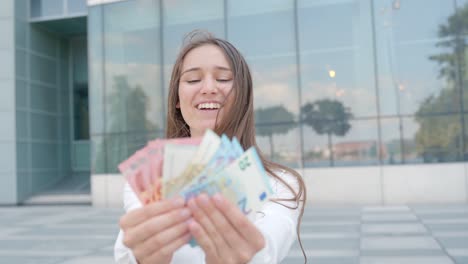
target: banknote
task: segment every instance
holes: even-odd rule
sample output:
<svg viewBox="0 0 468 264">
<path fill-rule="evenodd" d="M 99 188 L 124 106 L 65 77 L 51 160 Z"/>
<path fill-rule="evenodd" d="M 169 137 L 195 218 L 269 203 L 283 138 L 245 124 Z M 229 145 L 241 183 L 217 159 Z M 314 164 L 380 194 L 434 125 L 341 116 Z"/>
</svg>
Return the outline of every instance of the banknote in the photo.
<svg viewBox="0 0 468 264">
<path fill-rule="evenodd" d="M 192 188 L 198 185 L 203 183 L 209 177 L 218 173 L 224 169 L 228 165 L 233 161 L 239 157 L 243 152 L 239 152 L 235 145 L 234 146 L 234 141 L 230 141 L 226 135 L 221 135 L 221 143 L 217 150 L 211 159 L 200 174 L 195 177 L 191 182 L 184 187 L 184 189 Z"/>
<path fill-rule="evenodd" d="M 118 167 L 137 196 L 142 203 L 146 204 L 157 201 L 161 199 L 162 173 L 164 156 L 166 145 L 177 146 L 184 146 L 188 148 L 195 148 L 201 143 L 201 138 L 178 138 L 174 139 L 158 139 L 151 141 L 143 148 L 139 150 L 126 160 L 119 165 Z"/>
<path fill-rule="evenodd" d="M 163 175 L 162 188 L 162 198 L 169 198 L 177 195 L 180 190 L 185 186 L 191 182 L 193 178 L 202 172 L 207 163 L 209 162 L 221 143 L 221 139 L 217 134 L 210 130 L 207 130 L 202 139 L 199 146 L 190 162 L 184 169 L 182 173 L 177 176 L 173 177 L 166 177 L 166 175 Z"/>
<path fill-rule="evenodd" d="M 210 177 L 200 184 L 187 189 L 182 190 L 179 194 L 187 200 L 202 193 L 206 193 L 212 195 L 216 193 L 220 193 L 226 198 L 238 206 L 245 215 L 249 215 L 253 212 L 260 210 L 263 205 L 269 198 L 272 192 L 268 177 L 255 148 L 251 147 L 237 159 L 226 167 L 220 172 Z"/>
</svg>

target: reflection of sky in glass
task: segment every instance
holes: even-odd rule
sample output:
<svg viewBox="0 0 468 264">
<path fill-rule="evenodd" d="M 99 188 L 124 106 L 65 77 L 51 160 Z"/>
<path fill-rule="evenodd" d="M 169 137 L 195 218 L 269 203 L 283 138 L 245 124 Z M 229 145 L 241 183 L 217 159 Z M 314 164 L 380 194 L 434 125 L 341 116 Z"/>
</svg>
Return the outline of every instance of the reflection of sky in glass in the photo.
<svg viewBox="0 0 468 264">
<path fill-rule="evenodd" d="M 447 88 L 443 81 L 438 76 L 440 69 L 437 62 L 429 60 L 429 56 L 448 51 L 436 46 L 441 40 L 437 34 L 440 25 L 446 23 L 449 16 L 454 13 L 453 5 L 443 0 L 431 0 L 429 1 L 401 1 L 400 9 L 396 10 L 391 8 L 391 1 L 377 1 L 375 8 L 375 16 L 378 64 L 379 68 L 379 80 L 381 113 L 385 115 L 406 114 L 412 114 L 416 112 L 423 101 L 430 95 L 438 95 L 442 88 Z M 424 4 L 424 11 L 418 12 L 422 6 Z"/>
<path fill-rule="evenodd" d="M 299 112 L 298 99 L 297 76 L 297 72 L 294 57 L 279 57 L 275 58 L 270 58 L 251 60 L 248 61 L 252 74 L 254 89 L 254 105 L 255 109 L 268 107 L 282 105 L 297 117 Z"/>
<path fill-rule="evenodd" d="M 158 127 L 162 127 L 162 107 L 160 95 L 160 85 L 159 81 L 160 69 L 159 34 L 159 15 L 155 1 L 133 1 L 129 2 L 121 2 L 114 4 L 104 6 L 104 40 L 105 74 L 107 105 L 106 111 L 108 131 L 117 132 L 132 130 L 129 126 L 129 119 L 125 122 L 117 121 L 112 122 L 112 120 L 122 120 L 115 116 L 116 107 L 124 114 L 132 105 L 124 99 L 117 101 L 116 96 L 121 96 L 124 98 L 129 94 L 117 94 L 115 79 L 118 76 L 125 76 L 131 90 L 139 85 L 143 90 L 148 100 L 147 115 L 147 119 L 154 123 L 156 123 Z M 117 107 L 112 102 L 119 102 Z"/>
<path fill-rule="evenodd" d="M 250 16 L 233 16 L 229 13 L 228 24 L 228 40 L 240 50 L 245 57 L 257 57 L 287 55 L 294 55 L 295 48 L 294 25 L 293 9 L 288 11 L 269 13 L 262 13 Z"/>
<path fill-rule="evenodd" d="M 194 29 L 207 29 L 219 37 L 226 38 L 236 46 L 247 59 L 253 75 L 256 109 L 280 105 L 284 106 L 297 117 L 300 105 L 325 98 L 338 100 L 348 107 L 356 118 L 349 133 L 343 137 L 334 137 L 334 142 L 348 142 L 377 140 L 377 130 L 376 121 L 378 104 L 382 115 L 393 117 L 399 113 L 409 115 L 403 123 L 404 137 L 408 140 L 413 140 L 419 126 L 411 116 L 417 111 L 424 99 L 431 95 L 435 96 L 448 87 L 446 80 L 438 77 L 440 66 L 434 61 L 429 60 L 429 56 L 451 51 L 437 47 L 439 26 L 447 23 L 447 18 L 454 13 L 453 1 L 444 0 L 400 0 L 400 9 L 392 9 L 393 0 L 372 1 L 375 10 L 371 9 L 371 1 L 347 0 L 298 0 L 298 36 L 295 35 L 294 1 L 275 0 L 249 1 L 229 1 L 205 0 L 196 2 L 187 0 L 163 0 L 163 25 L 161 37 L 159 1 L 130 1 L 105 5 L 105 50 L 107 87 L 112 81 L 112 77 L 119 74 L 127 74 L 131 86 L 141 84 L 150 98 L 150 118 L 158 120 L 165 111 L 160 108 L 161 92 L 158 87 L 162 84 L 167 88 L 173 63 L 182 43 L 183 36 Z M 381 121 L 383 144 L 399 139 L 398 117 Z M 327 146 L 327 137 L 316 135 L 309 127 L 304 126 L 305 149 Z M 286 135 L 274 135 L 275 148 L 287 150 L 288 141 L 298 133 L 296 129 Z M 301 84 L 298 84 L 296 43 L 299 47 Z M 378 85 L 380 99 L 376 102 L 375 77 Z M 268 150 L 268 138 L 261 137 L 260 140 Z M 458 6 L 468 4 L 468 0 L 457 0 Z M 452 107 L 459 103 L 455 99 L 449 103 Z M 160 75 L 162 64 L 164 74 L 162 82 Z M 228 17 L 225 25 L 225 2 Z M 90 70 L 98 66 L 91 63 Z M 372 23 L 375 27 L 375 37 L 373 33 Z M 374 51 L 377 59 L 374 66 Z M 375 14 L 373 22 L 371 10 Z M 330 76 L 332 70 L 336 75 Z"/>
<path fill-rule="evenodd" d="M 189 24 L 198 23 L 203 21 L 222 20 L 224 15 L 223 8 L 223 1 L 213 0 L 199 0 L 195 1 L 189 0 L 163 0 L 163 5 L 164 9 L 163 16 L 164 22 L 166 25 L 183 24 Z"/>
</svg>

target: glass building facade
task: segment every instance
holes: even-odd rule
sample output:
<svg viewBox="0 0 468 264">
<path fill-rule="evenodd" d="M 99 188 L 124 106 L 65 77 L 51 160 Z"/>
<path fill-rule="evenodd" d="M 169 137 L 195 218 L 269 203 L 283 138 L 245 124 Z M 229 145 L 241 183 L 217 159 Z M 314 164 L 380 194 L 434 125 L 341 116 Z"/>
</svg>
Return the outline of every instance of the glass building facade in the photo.
<svg viewBox="0 0 468 264">
<path fill-rule="evenodd" d="M 0 178 L 4 184 L 0 188 L 0 204 L 20 203 L 45 192 L 117 197 L 121 194 L 122 177 L 118 177 L 117 165 L 155 137 L 164 137 L 166 119 L 168 86 L 173 64 L 186 34 L 196 29 L 206 30 L 233 43 L 245 57 L 253 74 L 257 140 L 264 154 L 273 160 L 299 170 L 303 175 L 315 199 L 321 201 L 347 201 L 351 199 L 365 203 L 406 202 L 428 197 L 425 201 L 468 201 L 468 72 L 465 52 L 468 33 L 468 0 L 109 0 L 1 0 L 0 5 L 0 83 L 0 122 L 4 127 L 0 132 Z M 354 188 L 340 188 L 346 184 Z"/>
<path fill-rule="evenodd" d="M 257 1 L 237 0 L 205 0 L 201 1 L 165 0 L 141 0 L 137 1 L 123 1 L 89 7 L 89 47 L 91 127 L 93 173 L 115 173 L 119 163 L 152 138 L 164 136 L 167 92 L 171 70 L 185 34 L 195 29 L 206 30 L 233 43 L 247 59 L 253 74 L 257 137 L 261 149 L 274 160 L 292 167 L 301 168 L 459 162 L 467 159 L 466 95 L 465 39 L 468 27 L 465 21 L 468 14 L 468 1 L 426 0 L 343 0 L 339 1 L 321 0 L 261 0 Z"/>
</svg>

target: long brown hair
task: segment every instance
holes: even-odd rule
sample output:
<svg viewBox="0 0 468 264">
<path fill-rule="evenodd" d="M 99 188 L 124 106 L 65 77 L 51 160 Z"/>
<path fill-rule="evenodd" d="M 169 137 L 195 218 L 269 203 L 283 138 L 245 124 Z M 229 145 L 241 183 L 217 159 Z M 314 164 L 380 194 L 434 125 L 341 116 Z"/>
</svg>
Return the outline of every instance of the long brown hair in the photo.
<svg viewBox="0 0 468 264">
<path fill-rule="evenodd" d="M 195 48 L 205 45 L 214 45 L 220 48 L 229 63 L 233 73 L 233 87 L 228 96 L 235 96 L 232 105 L 225 106 L 224 113 L 222 120 L 217 120 L 214 130 L 218 135 L 225 134 L 230 137 L 236 136 L 244 149 L 254 146 L 257 150 L 263 164 L 269 175 L 284 184 L 293 194 L 293 198 L 272 200 L 291 209 L 298 209 L 300 206 L 300 213 L 296 230 L 299 242 L 306 262 L 307 258 L 305 254 L 300 236 L 300 227 L 306 200 L 306 190 L 304 182 L 302 178 L 296 171 L 267 159 L 262 153 L 256 144 L 253 99 L 253 87 L 251 75 L 249 68 L 244 58 L 241 54 L 232 44 L 225 40 L 213 37 L 210 33 L 203 31 L 192 31 L 185 38 L 183 47 L 179 53 L 174 65 L 169 86 L 168 103 L 168 111 L 166 131 L 167 138 L 190 137 L 190 129 L 187 123 L 183 119 L 181 111 L 176 106 L 179 101 L 178 91 L 183 62 L 186 55 Z M 281 178 L 276 173 L 281 170 L 287 172 L 295 177 L 299 187 L 297 191 Z M 283 202 L 291 202 L 295 202 L 295 206 L 291 206 L 280 203 Z"/>
</svg>

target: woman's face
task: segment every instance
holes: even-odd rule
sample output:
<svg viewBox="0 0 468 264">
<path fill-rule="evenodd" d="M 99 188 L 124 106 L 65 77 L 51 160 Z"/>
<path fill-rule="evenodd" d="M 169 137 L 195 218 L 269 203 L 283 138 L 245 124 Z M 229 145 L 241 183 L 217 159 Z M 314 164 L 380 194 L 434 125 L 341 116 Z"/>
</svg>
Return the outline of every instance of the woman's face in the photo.
<svg viewBox="0 0 468 264">
<path fill-rule="evenodd" d="M 206 129 L 214 129 L 218 112 L 219 114 L 218 119 L 222 120 L 225 105 L 232 105 L 233 96 L 228 96 L 233 84 L 233 74 L 229 64 L 220 48 L 214 45 L 207 44 L 193 49 L 187 53 L 183 62 L 178 92 L 179 100 L 177 107 L 181 109 L 183 118 L 190 128 L 191 137 L 202 137 Z"/>
</svg>

